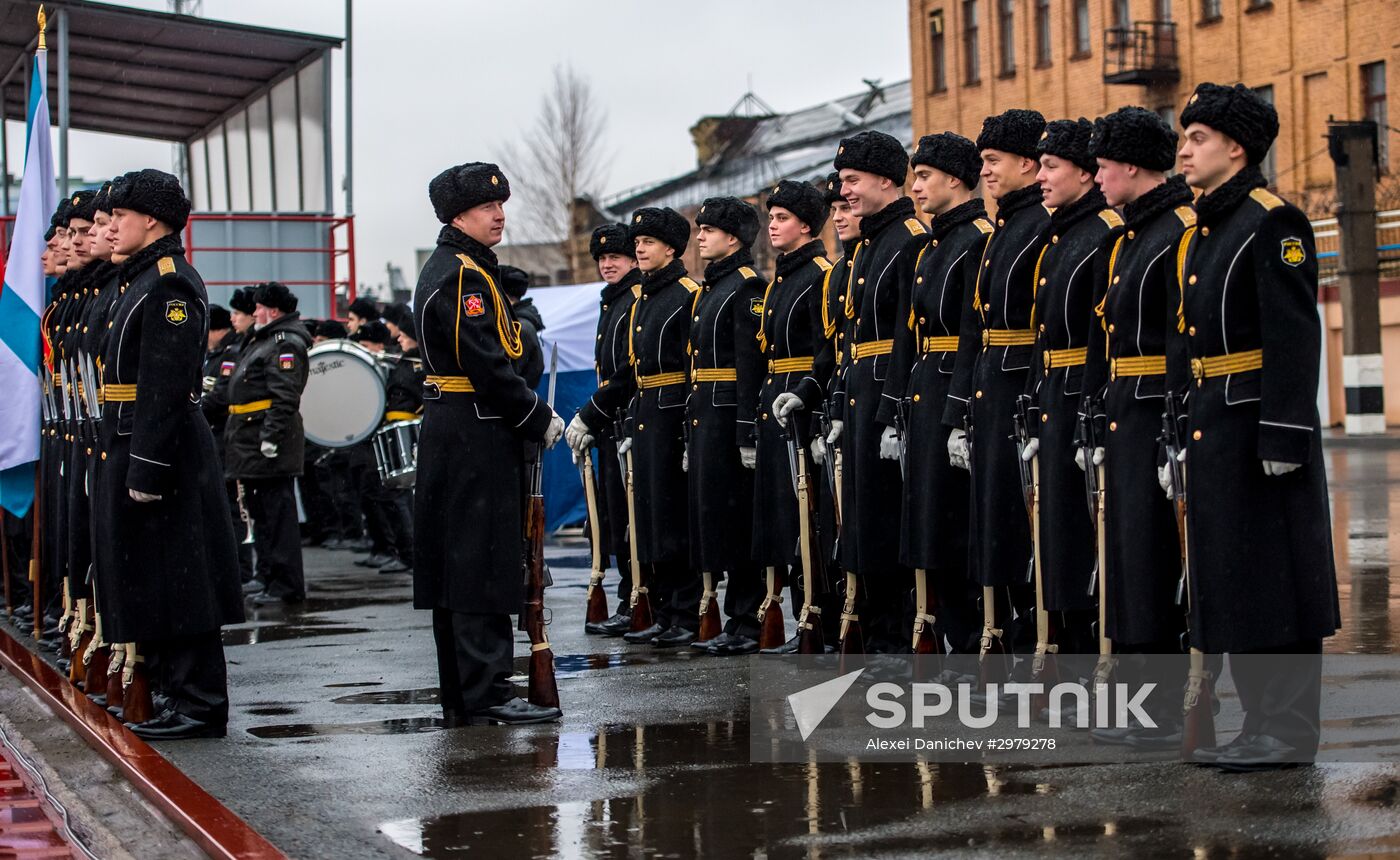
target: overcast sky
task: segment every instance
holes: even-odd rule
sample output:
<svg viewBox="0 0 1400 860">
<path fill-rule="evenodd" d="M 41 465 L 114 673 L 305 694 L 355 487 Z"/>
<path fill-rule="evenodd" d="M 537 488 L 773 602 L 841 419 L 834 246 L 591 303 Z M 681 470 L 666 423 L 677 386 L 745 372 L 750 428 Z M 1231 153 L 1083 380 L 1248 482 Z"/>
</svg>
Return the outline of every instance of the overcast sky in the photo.
<svg viewBox="0 0 1400 860">
<path fill-rule="evenodd" d="M 590 81 L 609 118 L 606 144 L 615 155 L 604 191 L 613 192 L 685 172 L 695 166 L 688 129 L 701 115 L 726 113 L 749 87 L 777 111 L 792 110 L 863 90 L 862 77 L 895 82 L 910 76 L 906 3 L 901 0 L 872 0 L 859 4 L 859 26 L 851 27 L 852 4 L 835 0 L 716 0 L 684 3 L 673 0 L 417 0 L 355 0 L 355 202 L 359 280 L 382 283 L 386 261 L 401 266 L 412 282 L 414 249 L 432 246 L 438 227 L 426 197 L 427 180 L 444 167 L 469 160 L 495 160 L 501 143 L 515 138 L 533 121 L 556 64 L 569 64 Z M 345 35 L 344 0 L 203 0 L 203 17 L 336 36 Z M 171 169 L 170 145 L 101 135 L 73 133 L 69 167 L 74 176 L 101 178 L 146 165 Z M 343 52 L 335 52 L 334 95 L 337 183 L 343 175 Z M 10 126 L 10 164 L 22 164 L 22 129 Z M 122 0 L 121 5 L 166 10 L 165 0 Z"/>
</svg>

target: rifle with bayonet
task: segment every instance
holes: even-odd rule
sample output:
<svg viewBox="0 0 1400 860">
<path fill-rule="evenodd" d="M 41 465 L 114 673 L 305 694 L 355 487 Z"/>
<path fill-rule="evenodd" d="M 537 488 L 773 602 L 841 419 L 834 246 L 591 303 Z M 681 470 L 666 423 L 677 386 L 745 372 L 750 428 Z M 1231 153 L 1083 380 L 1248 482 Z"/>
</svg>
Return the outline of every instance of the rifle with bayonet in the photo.
<svg viewBox="0 0 1400 860">
<path fill-rule="evenodd" d="M 1105 521 L 1106 489 L 1104 464 L 1094 462 L 1094 453 L 1103 443 L 1102 426 L 1104 418 L 1098 398 L 1090 398 L 1079 415 L 1077 433 L 1084 462 L 1086 494 L 1095 535 L 1096 562 L 1088 584 L 1088 595 L 1097 597 L 1098 610 L 1097 629 L 1099 653 L 1093 672 L 1091 688 L 1096 694 L 1101 688 L 1105 690 L 1116 665 L 1106 627 L 1107 590 L 1106 585 L 1106 530 Z"/>
<path fill-rule="evenodd" d="M 996 589 L 992 586 L 984 586 L 982 599 L 984 624 L 979 643 L 979 688 L 985 691 L 991 684 L 1003 682 L 1010 674 L 1010 658 L 1004 638 L 1004 630 L 997 626 L 996 609 Z M 969 472 L 975 474 L 974 458 L 976 453 L 974 442 L 975 425 L 973 419 L 973 411 L 969 402 L 965 419 L 965 441 L 967 446 Z"/>
<path fill-rule="evenodd" d="M 1177 604 L 1183 606 L 1187 621 L 1187 630 L 1184 637 L 1189 650 L 1189 670 L 1183 705 L 1182 755 L 1188 758 L 1198 749 L 1215 746 L 1213 678 L 1202 651 L 1191 643 L 1191 599 L 1189 569 L 1190 561 L 1188 540 L 1186 474 L 1184 459 L 1187 415 L 1180 396 L 1168 391 L 1165 400 L 1161 441 L 1165 450 L 1168 470 L 1171 474 L 1174 506 L 1178 529 L 1181 560 L 1181 572 L 1177 592 Z"/>
<path fill-rule="evenodd" d="M 607 599 L 602 586 L 604 579 L 601 526 L 596 479 L 593 469 L 591 449 L 585 449 L 580 459 L 579 469 L 584 487 L 591 542 L 591 568 L 587 593 L 586 624 L 601 623 L 609 618 Z"/>
<path fill-rule="evenodd" d="M 1031 683 L 1043 683 L 1043 692 L 1032 700 L 1033 711 L 1037 712 L 1048 703 L 1048 692 L 1058 681 L 1058 670 L 1053 657 L 1059 647 L 1051 642 L 1050 617 L 1046 605 L 1043 572 L 1040 549 L 1039 457 L 1032 457 L 1028 463 L 1024 455 L 1030 443 L 1031 412 L 1033 400 L 1030 395 L 1019 395 L 1017 401 L 1014 423 L 1016 437 L 1017 457 L 1022 473 L 1023 487 L 1031 529 L 1032 547 L 1031 569 L 1035 588 L 1036 605 L 1035 609 L 1037 640 L 1032 660 Z"/>
<path fill-rule="evenodd" d="M 549 578 L 544 558 L 545 514 L 542 484 L 544 444 L 532 443 L 531 485 L 525 513 L 524 602 L 519 620 L 519 627 L 529 638 L 531 649 L 528 676 L 528 701 L 534 705 L 547 708 L 559 708 L 559 701 L 552 650 L 546 632 L 544 597 Z M 557 384 L 557 343 L 552 346 L 547 404 L 553 409 Z"/>
<path fill-rule="evenodd" d="M 798 415 L 789 417 L 787 429 L 789 454 L 793 469 L 798 510 L 799 532 L 799 556 L 802 567 L 803 603 L 798 618 L 798 653 L 804 655 L 825 654 L 825 646 L 820 606 L 817 601 L 819 594 L 825 593 L 828 587 L 826 565 L 822 549 L 818 493 L 811 483 L 811 473 L 807 466 L 807 452 L 800 437 Z"/>
<path fill-rule="evenodd" d="M 632 583 L 629 608 L 631 618 L 629 631 L 636 632 L 645 630 L 653 626 L 655 622 L 647 588 L 644 583 L 642 567 L 639 556 L 638 534 L 635 495 L 635 477 L 632 452 L 629 445 L 627 452 L 619 454 L 619 463 L 625 479 L 628 519 L 629 551 Z M 615 438 L 620 441 L 628 438 L 625 417 L 618 415 L 615 426 Z"/>
</svg>

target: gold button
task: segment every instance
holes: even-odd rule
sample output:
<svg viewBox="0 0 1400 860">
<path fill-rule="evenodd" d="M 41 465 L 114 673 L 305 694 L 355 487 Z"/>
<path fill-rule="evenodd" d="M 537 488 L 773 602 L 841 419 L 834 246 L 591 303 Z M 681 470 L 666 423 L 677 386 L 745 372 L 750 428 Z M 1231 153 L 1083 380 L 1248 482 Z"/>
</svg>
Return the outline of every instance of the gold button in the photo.
<svg viewBox="0 0 1400 860">
<path fill-rule="evenodd" d="M 865 283 L 865 279 L 863 277 L 857 279 L 857 283 L 858 285 L 862 285 Z"/>
<path fill-rule="evenodd" d="M 100 456 L 102 460 L 106 460 L 107 458 L 107 452 L 103 451 Z"/>
<path fill-rule="evenodd" d="M 1198 279 L 1196 274 L 1192 274 L 1188 279 L 1188 284 L 1195 285 Z"/>
<path fill-rule="evenodd" d="M 762 413 L 761 417 L 763 420 L 767 420 L 768 416 L 768 414 L 766 413 Z"/>
<path fill-rule="evenodd" d="M 1135 231 L 1129 230 L 1126 235 L 1129 240 L 1135 239 Z"/>
<path fill-rule="evenodd" d="M 867 246 L 871 243 L 869 239 L 865 239 L 863 242 L 864 245 Z M 852 263 L 853 265 L 853 261 L 851 261 Z"/>
<path fill-rule="evenodd" d="M 644 430 L 645 428 L 644 422 L 643 424 L 638 424 L 638 429 L 640 430 Z"/>
<path fill-rule="evenodd" d="M 774 310 L 770 310 L 767 312 L 770 316 L 774 314 Z M 698 316 L 697 319 L 698 321 Z"/>
<path fill-rule="evenodd" d="M 783 279 L 780 275 L 779 277 L 775 278 L 777 283 L 781 283 Z"/>
<path fill-rule="evenodd" d="M 1116 284 L 1120 282 L 1120 276 L 1115 275 L 1112 281 L 1113 284 Z"/>
<path fill-rule="evenodd" d="M 1111 323 L 1108 327 L 1108 332 L 1112 334 L 1115 330 L 1115 325 Z"/>
<path fill-rule="evenodd" d="M 932 247 L 937 247 L 938 245 L 938 240 L 934 239 L 931 243 Z"/>
<path fill-rule="evenodd" d="M 997 224 L 998 222 L 998 226 L 1004 226 L 1005 224 L 1005 220 L 1000 218 L 999 218 Z"/>
<path fill-rule="evenodd" d="M 1057 244 L 1059 239 L 1058 235 L 1052 235 L 1051 242 L 1052 240 L 1052 244 Z"/>
<path fill-rule="evenodd" d="M 602 309 L 603 311 L 607 311 L 609 306 L 606 304 L 602 304 Z"/>
<path fill-rule="evenodd" d="M 766 384 L 772 384 L 773 380 L 772 377 L 769 377 L 766 382 L 768 383 Z"/>
<path fill-rule="evenodd" d="M 700 385 L 696 384 L 695 383 L 692 387 L 693 392 L 694 391 L 698 391 Z"/>
<path fill-rule="evenodd" d="M 984 262 L 984 267 L 990 267 L 990 262 L 992 261 L 988 260 Z"/>
<path fill-rule="evenodd" d="M 1196 326 L 1190 326 L 1187 333 L 1191 336 L 1196 336 Z"/>
<path fill-rule="evenodd" d="M 916 283 L 923 283 L 923 279 L 924 280 L 922 276 L 918 276 L 920 277 L 916 277 Z"/>
<path fill-rule="evenodd" d="M 600 341 L 603 339 L 603 335 L 599 334 L 596 339 L 599 341 Z"/>
<path fill-rule="evenodd" d="M 990 312 L 991 308 L 991 304 L 990 303 L 986 303 L 985 305 L 984 303 L 984 312 Z"/>
<path fill-rule="evenodd" d="M 1193 440 L 1199 441 L 1202 437 L 1202 431 L 1196 429 L 1192 435 Z"/>
<path fill-rule="evenodd" d="M 849 400 L 849 404 L 853 406 L 855 405 L 855 401 L 853 397 Z"/>
<path fill-rule="evenodd" d="M 700 319 L 701 318 L 697 315 L 693 317 L 693 320 L 698 322 Z"/>
<path fill-rule="evenodd" d="M 979 399 L 983 398 L 983 391 L 979 390 L 975 392 L 975 397 Z"/>
<path fill-rule="evenodd" d="M 920 394 L 915 394 L 912 398 L 914 402 L 919 402 L 920 398 Z"/>
<path fill-rule="evenodd" d="M 1039 281 L 1039 285 L 1042 286 L 1046 285 L 1047 282 L 1047 278 L 1042 277 Z"/>
<path fill-rule="evenodd" d="M 1117 427 L 1117 423 L 1115 422 L 1110 422 L 1110 423 L 1109 427 L 1110 431 L 1116 431 Z"/>
<path fill-rule="evenodd" d="M 1045 325 L 1043 323 L 1039 325 L 1039 331 L 1043 333 L 1046 329 Z"/>
<path fill-rule="evenodd" d="M 640 332 L 642 331 L 642 327 L 641 326 L 637 326 L 635 330 L 638 332 Z"/>
<path fill-rule="evenodd" d="M 918 321 L 920 325 L 926 324 L 926 318 L 924 317 L 920 317 Z"/>
<path fill-rule="evenodd" d="M 1210 232 L 1210 227 L 1201 227 L 1201 236 L 1209 236 Z"/>
<path fill-rule="evenodd" d="M 698 419 L 693 419 L 692 422 L 692 426 L 698 426 Z"/>
<path fill-rule="evenodd" d="M 1049 417 L 1048 413 L 1042 413 L 1041 419 L 1043 423 L 1048 422 Z"/>
</svg>

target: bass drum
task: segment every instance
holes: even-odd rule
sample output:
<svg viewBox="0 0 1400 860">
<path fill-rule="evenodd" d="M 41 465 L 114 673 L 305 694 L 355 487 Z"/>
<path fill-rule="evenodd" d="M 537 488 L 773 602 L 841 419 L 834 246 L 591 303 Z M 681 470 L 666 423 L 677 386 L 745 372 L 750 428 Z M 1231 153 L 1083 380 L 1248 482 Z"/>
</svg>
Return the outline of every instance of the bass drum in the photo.
<svg viewBox="0 0 1400 860">
<path fill-rule="evenodd" d="M 385 406 L 385 374 L 373 353 L 348 340 L 328 340 L 313 346 L 308 353 L 309 373 L 300 408 L 306 439 L 315 444 L 331 448 L 349 447 L 369 438 L 378 428 L 383 419 Z"/>
</svg>

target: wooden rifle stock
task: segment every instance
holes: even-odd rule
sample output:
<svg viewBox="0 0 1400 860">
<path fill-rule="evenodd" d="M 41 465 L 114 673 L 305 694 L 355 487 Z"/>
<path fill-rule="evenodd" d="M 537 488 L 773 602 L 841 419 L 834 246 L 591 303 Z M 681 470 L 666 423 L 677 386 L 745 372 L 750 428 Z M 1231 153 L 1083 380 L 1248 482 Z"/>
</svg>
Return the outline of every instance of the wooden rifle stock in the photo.
<svg viewBox="0 0 1400 860">
<path fill-rule="evenodd" d="M 912 650 L 915 655 L 940 655 L 945 652 L 941 640 L 934 632 L 935 616 L 930 611 L 931 596 L 929 592 L 926 569 L 915 569 L 915 589 L 916 605 L 912 636 Z"/>
<path fill-rule="evenodd" d="M 983 586 L 983 603 L 984 625 L 979 645 L 979 683 L 981 689 L 986 690 L 989 685 L 1004 683 L 1009 674 L 1008 657 L 1003 638 L 1003 630 L 996 625 L 995 587 Z"/>
<path fill-rule="evenodd" d="M 144 658 L 140 656 L 134 643 L 127 643 L 123 670 L 123 720 L 129 723 L 140 723 L 148 721 L 154 716 L 148 678 L 144 666 Z"/>
<path fill-rule="evenodd" d="M 543 451 L 542 447 L 536 449 L 531 491 L 526 512 L 526 577 L 525 600 L 519 623 L 530 640 L 531 650 L 528 677 L 528 700 L 531 704 L 548 708 L 559 708 L 559 701 L 552 650 L 547 637 L 544 608 L 545 577 L 544 546 L 545 516 L 541 482 Z"/>
<path fill-rule="evenodd" d="M 760 649 L 778 648 L 786 641 L 781 607 L 782 601 L 783 576 L 778 568 L 770 566 L 766 569 L 767 593 L 758 610 L 759 619 L 761 624 Z"/>
<path fill-rule="evenodd" d="M 811 484 L 811 473 L 807 466 L 807 452 L 798 435 L 796 416 L 791 416 L 788 427 L 793 440 L 797 473 L 796 484 L 799 519 L 799 552 L 802 568 L 804 601 L 798 619 L 798 653 L 806 655 L 826 653 L 820 610 L 816 602 L 818 586 L 825 587 L 826 574 L 820 536 L 814 525 L 819 522 L 818 496 Z"/>
<path fill-rule="evenodd" d="M 602 559 L 601 528 L 596 479 L 593 470 L 591 451 L 585 450 L 582 457 L 581 470 L 584 485 L 591 540 L 591 558 L 592 564 L 587 594 L 586 622 L 591 624 L 603 622 L 609 618 L 606 596 L 602 587 L 604 572 Z"/>
<path fill-rule="evenodd" d="M 635 632 L 645 630 L 653 626 L 655 622 L 647 587 L 645 586 L 639 554 L 634 482 L 635 478 L 633 454 L 630 448 L 626 453 L 626 485 L 630 558 L 632 585 L 630 601 L 631 631 Z"/>
<path fill-rule="evenodd" d="M 69 679 L 71 683 L 82 686 L 85 680 L 85 667 L 83 659 L 92 639 L 93 629 L 89 622 L 88 601 L 84 598 L 78 598 L 75 620 L 69 637 L 71 652 L 69 668 Z"/>
<path fill-rule="evenodd" d="M 1040 544 L 1040 532 L 1039 461 L 1036 457 L 1031 459 L 1031 515 L 1036 611 L 1037 642 L 1032 660 L 1031 683 L 1043 683 L 1042 691 L 1032 699 L 1033 713 L 1037 713 L 1049 704 L 1049 690 L 1060 680 L 1055 656 L 1059 647 L 1051 642 L 1050 614 L 1046 607 Z"/>
<path fill-rule="evenodd" d="M 722 622 L 719 610 L 713 574 L 705 570 L 702 574 L 703 580 L 703 588 L 699 606 L 700 627 L 697 635 L 698 641 L 707 641 L 716 637 L 722 632 Z"/>
</svg>

